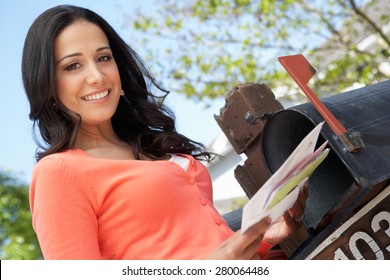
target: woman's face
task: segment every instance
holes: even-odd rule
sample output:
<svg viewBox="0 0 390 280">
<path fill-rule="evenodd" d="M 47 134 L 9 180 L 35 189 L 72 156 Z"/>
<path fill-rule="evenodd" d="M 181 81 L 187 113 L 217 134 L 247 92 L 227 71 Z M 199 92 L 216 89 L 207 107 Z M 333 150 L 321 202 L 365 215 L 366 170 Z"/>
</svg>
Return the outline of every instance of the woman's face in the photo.
<svg viewBox="0 0 390 280">
<path fill-rule="evenodd" d="M 81 126 L 98 125 L 110 121 L 117 107 L 119 101 L 121 90 L 121 84 L 119 72 L 106 36 L 102 30 L 95 24 L 85 21 L 77 21 L 66 27 L 56 38 L 54 45 L 54 52 L 56 63 L 56 93 L 63 104 L 69 109 L 81 115 L 82 121 Z"/>
</svg>

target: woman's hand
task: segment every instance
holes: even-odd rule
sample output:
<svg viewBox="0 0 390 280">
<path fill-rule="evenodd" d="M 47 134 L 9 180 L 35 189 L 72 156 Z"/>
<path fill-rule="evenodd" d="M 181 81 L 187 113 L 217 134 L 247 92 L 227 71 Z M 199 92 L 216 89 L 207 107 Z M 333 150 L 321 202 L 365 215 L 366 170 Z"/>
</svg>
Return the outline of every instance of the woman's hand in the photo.
<svg viewBox="0 0 390 280">
<path fill-rule="evenodd" d="M 308 185 L 306 184 L 300 191 L 297 201 L 294 203 L 293 207 L 289 209 L 286 213 L 272 224 L 265 234 L 263 240 L 264 241 L 270 244 L 276 244 L 282 241 L 288 237 L 292 233 L 296 230 L 298 225 L 302 220 L 306 202 L 308 195 Z"/>
<path fill-rule="evenodd" d="M 238 260 L 246 260 L 259 259 L 258 249 L 265 233 L 270 224 L 270 218 L 265 218 L 253 226 L 244 233 L 242 235 L 240 231 L 235 232 L 231 237 L 223 242 L 212 254 L 207 257 L 207 259 L 215 259 Z"/>
</svg>

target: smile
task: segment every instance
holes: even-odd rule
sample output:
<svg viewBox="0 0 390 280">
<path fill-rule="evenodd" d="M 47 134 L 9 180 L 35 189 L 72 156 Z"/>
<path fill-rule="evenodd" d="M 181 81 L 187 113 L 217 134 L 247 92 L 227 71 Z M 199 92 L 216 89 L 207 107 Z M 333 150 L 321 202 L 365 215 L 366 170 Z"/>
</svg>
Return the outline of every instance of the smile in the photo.
<svg viewBox="0 0 390 280">
<path fill-rule="evenodd" d="M 102 99 L 109 95 L 109 90 L 106 90 L 100 93 L 93 94 L 82 97 L 83 100 L 88 101 L 93 101 L 97 100 Z"/>
</svg>

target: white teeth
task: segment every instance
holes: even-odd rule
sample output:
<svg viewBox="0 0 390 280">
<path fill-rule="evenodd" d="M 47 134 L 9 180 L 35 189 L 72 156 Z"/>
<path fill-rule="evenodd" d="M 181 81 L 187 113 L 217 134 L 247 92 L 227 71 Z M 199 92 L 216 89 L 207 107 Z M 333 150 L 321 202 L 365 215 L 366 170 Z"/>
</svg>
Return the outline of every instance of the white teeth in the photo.
<svg viewBox="0 0 390 280">
<path fill-rule="evenodd" d="M 82 98 L 83 99 L 87 101 L 90 101 L 97 100 L 101 99 L 105 97 L 109 94 L 109 91 L 107 90 L 105 91 L 104 91 L 100 93 L 89 95 Z"/>
</svg>

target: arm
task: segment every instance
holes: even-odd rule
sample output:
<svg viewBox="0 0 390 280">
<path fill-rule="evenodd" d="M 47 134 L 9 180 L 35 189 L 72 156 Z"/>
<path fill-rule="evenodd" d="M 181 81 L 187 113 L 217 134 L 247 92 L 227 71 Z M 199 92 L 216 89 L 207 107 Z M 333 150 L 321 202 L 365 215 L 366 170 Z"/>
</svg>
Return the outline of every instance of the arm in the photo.
<svg viewBox="0 0 390 280">
<path fill-rule="evenodd" d="M 263 246 L 262 240 L 265 232 L 270 224 L 270 219 L 265 218 L 242 234 L 240 231 L 235 232 L 232 236 L 222 243 L 213 253 L 209 255 L 207 259 L 219 259 L 240 260 L 244 260 L 259 259 L 267 254 L 269 248 L 259 249 L 260 244 L 261 242 Z"/>
<path fill-rule="evenodd" d="M 266 259 L 268 252 L 273 246 L 286 238 L 295 231 L 298 222 L 302 220 L 304 210 L 308 194 L 307 185 L 302 189 L 296 202 L 284 215 L 273 224 L 271 226 L 267 219 L 264 219 L 249 229 L 242 235 L 239 230 L 235 232 L 233 236 L 222 243 L 220 247 L 211 254 L 208 258 L 213 259 Z"/>
<path fill-rule="evenodd" d="M 76 179 L 66 169 L 61 161 L 57 159 L 42 159 L 36 166 L 33 171 L 30 194 L 30 202 L 33 219 L 33 227 L 37 234 L 42 251 L 45 259 L 101 259 L 98 242 L 98 227 L 96 215 L 89 198 Z"/>
<path fill-rule="evenodd" d="M 264 237 L 264 241 L 270 244 L 276 244 L 282 241 L 297 230 L 298 226 L 303 218 L 304 211 L 308 194 L 308 185 L 306 184 L 300 191 L 297 201 L 294 204 L 289 210 L 285 212 L 285 214 L 275 221 L 267 231 Z"/>
</svg>

